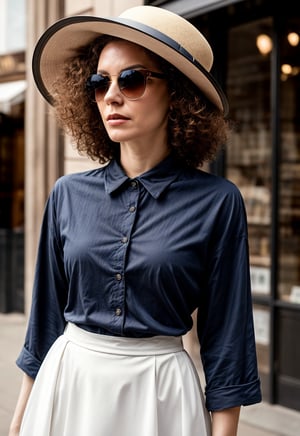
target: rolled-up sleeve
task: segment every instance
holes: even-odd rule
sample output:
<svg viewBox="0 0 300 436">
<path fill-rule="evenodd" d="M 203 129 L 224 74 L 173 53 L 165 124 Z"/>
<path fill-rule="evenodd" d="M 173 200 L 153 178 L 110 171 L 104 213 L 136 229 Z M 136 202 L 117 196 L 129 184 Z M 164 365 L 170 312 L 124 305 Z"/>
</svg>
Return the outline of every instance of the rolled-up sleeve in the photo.
<svg viewBox="0 0 300 436">
<path fill-rule="evenodd" d="M 201 350 L 201 355 L 206 381 L 206 402 L 208 410 L 215 411 L 237 406 L 253 404 L 261 401 L 260 381 L 258 375 L 256 351 L 253 322 L 252 301 L 249 268 L 249 257 L 246 216 L 243 201 L 237 189 L 229 195 L 219 211 L 215 228 L 215 233 L 210 247 L 207 265 L 207 284 L 199 305 L 197 326 Z"/>
<path fill-rule="evenodd" d="M 47 202 L 45 210 L 40 234 L 33 289 L 31 311 L 27 328 L 24 345 L 17 359 L 16 364 L 26 373 L 31 377 L 35 378 L 42 362 L 49 349 L 58 336 L 63 332 L 65 327 L 64 310 L 67 298 L 67 282 L 64 270 L 63 261 L 63 254 L 57 234 L 56 223 L 56 217 L 54 193 L 52 192 Z"/>
</svg>

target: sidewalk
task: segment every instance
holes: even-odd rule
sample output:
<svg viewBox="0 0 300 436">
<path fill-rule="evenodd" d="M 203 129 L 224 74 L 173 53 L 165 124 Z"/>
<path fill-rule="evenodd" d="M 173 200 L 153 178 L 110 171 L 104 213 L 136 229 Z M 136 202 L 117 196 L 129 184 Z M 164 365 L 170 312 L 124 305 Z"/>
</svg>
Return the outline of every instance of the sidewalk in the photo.
<svg viewBox="0 0 300 436">
<path fill-rule="evenodd" d="M 0 436 L 7 436 L 9 425 L 16 402 L 22 377 L 21 371 L 15 366 L 15 360 L 23 342 L 25 327 L 25 316 L 17 314 L 8 315 L 0 314 Z"/>
<path fill-rule="evenodd" d="M 26 327 L 26 320 L 24 316 L 20 314 L 0 314 L 0 436 L 7 436 L 9 425 L 18 395 L 21 379 L 21 371 L 15 366 L 15 360 L 22 346 Z M 256 405 L 242 408 L 238 436 L 300 436 L 300 413 L 278 406 L 274 406 L 264 403 Z"/>
</svg>

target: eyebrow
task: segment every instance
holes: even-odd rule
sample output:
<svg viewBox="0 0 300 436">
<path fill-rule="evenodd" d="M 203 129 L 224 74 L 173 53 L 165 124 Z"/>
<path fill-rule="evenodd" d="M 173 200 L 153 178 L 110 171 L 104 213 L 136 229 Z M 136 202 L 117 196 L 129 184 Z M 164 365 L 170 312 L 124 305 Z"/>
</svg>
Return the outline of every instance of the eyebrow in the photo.
<svg viewBox="0 0 300 436">
<path fill-rule="evenodd" d="M 132 64 L 134 65 L 130 65 L 122 69 L 118 72 L 118 74 L 122 73 L 124 71 L 134 69 L 138 69 L 136 68 L 142 69 L 146 69 L 146 67 L 144 65 L 140 64 Z M 104 74 L 109 75 L 109 73 L 107 71 L 103 70 L 99 69 L 101 70 L 97 70 L 97 74 Z"/>
</svg>

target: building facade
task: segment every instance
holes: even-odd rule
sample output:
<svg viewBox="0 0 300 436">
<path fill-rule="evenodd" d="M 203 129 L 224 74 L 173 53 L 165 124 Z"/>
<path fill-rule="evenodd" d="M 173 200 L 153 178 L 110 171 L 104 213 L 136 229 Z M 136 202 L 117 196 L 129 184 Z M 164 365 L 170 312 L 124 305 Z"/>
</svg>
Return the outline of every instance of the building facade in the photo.
<svg viewBox="0 0 300 436">
<path fill-rule="evenodd" d="M 300 411 L 300 347 L 298 337 L 300 326 L 300 113 L 298 94 L 300 87 L 300 18 L 295 9 L 295 2 L 287 0 L 280 6 L 269 0 L 175 0 L 171 1 L 97 0 L 68 0 L 40 1 L 28 0 L 27 5 L 27 59 L 25 125 L 24 131 L 25 155 L 25 270 L 24 278 L 25 300 L 24 311 L 28 312 L 40 223 L 46 199 L 55 180 L 63 174 L 83 170 L 96 164 L 75 153 L 69 140 L 61 135 L 47 105 L 35 88 L 31 74 L 31 54 L 38 37 L 48 26 L 61 17 L 76 14 L 115 16 L 128 7 L 146 3 L 171 10 L 187 18 L 202 31 L 211 43 L 215 54 L 213 72 L 227 94 L 230 105 L 230 117 L 234 122 L 234 132 L 230 141 L 210 170 L 235 182 L 244 196 L 248 216 L 251 272 L 256 336 L 260 375 L 262 380 L 264 400 Z"/>
</svg>

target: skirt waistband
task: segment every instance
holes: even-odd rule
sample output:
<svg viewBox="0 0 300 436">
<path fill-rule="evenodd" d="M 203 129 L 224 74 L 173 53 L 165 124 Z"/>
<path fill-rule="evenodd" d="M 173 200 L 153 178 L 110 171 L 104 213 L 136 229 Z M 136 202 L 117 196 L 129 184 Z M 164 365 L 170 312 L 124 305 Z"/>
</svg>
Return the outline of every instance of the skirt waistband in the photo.
<svg viewBox="0 0 300 436">
<path fill-rule="evenodd" d="M 156 355 L 173 353 L 183 351 L 183 346 L 182 337 L 166 336 L 157 336 L 146 338 L 137 338 L 113 336 L 104 335 L 90 332 L 79 327 L 72 323 L 67 323 L 64 334 L 67 339 L 81 347 L 105 353 L 113 354 L 138 356 L 145 355 Z"/>
</svg>

